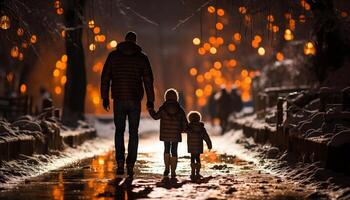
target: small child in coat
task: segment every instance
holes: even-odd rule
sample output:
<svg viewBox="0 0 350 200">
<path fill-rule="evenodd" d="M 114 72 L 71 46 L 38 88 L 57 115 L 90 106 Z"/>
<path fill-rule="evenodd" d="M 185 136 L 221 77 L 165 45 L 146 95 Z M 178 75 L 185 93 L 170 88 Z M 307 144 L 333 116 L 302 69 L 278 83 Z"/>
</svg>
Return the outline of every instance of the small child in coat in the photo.
<svg viewBox="0 0 350 200">
<path fill-rule="evenodd" d="M 163 175 L 168 176 L 170 167 L 171 169 L 171 177 L 175 178 L 176 174 L 176 170 L 178 158 L 177 152 L 178 142 L 182 141 L 181 133 L 185 130 L 188 124 L 185 113 L 183 109 L 178 102 L 178 93 L 175 89 L 171 88 L 164 93 L 165 102 L 160 106 L 158 113 L 153 109 L 149 109 L 149 112 L 153 119 L 157 120 L 160 119 L 160 140 L 164 142 L 164 159 L 165 169 Z"/>
<path fill-rule="evenodd" d="M 204 123 L 201 122 L 201 114 L 196 111 L 192 111 L 188 114 L 188 118 L 189 122 L 186 132 L 187 132 L 187 139 L 188 151 L 191 155 L 191 177 L 192 179 L 201 177 L 200 176 L 200 171 L 201 165 L 200 160 L 200 156 L 203 152 L 203 140 L 205 141 L 207 145 L 209 150 L 212 149 L 212 144 L 209 136 L 204 126 Z"/>
</svg>

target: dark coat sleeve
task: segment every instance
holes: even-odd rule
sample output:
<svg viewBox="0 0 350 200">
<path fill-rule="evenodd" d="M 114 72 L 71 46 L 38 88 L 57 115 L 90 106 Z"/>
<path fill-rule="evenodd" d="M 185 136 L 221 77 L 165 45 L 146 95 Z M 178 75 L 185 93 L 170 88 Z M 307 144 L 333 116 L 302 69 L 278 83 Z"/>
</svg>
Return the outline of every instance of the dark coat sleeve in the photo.
<svg viewBox="0 0 350 200">
<path fill-rule="evenodd" d="M 210 138 L 205 128 L 203 128 L 203 138 L 206 143 L 208 147 L 208 149 L 212 149 L 212 143 Z"/>
<path fill-rule="evenodd" d="M 144 69 L 142 75 L 143 80 L 148 102 L 154 102 L 155 97 L 153 83 L 154 80 L 151 66 L 149 61 L 147 57 L 148 56 L 145 56 L 145 60 L 146 64 Z"/>
<path fill-rule="evenodd" d="M 111 79 L 112 75 L 111 64 L 111 54 L 109 54 L 103 67 L 101 78 L 101 83 L 100 88 L 101 98 L 104 99 L 109 99 L 109 92 Z"/>
<path fill-rule="evenodd" d="M 185 112 L 183 110 L 182 112 L 182 126 L 183 132 L 187 132 L 188 128 L 188 123 Z"/>
</svg>

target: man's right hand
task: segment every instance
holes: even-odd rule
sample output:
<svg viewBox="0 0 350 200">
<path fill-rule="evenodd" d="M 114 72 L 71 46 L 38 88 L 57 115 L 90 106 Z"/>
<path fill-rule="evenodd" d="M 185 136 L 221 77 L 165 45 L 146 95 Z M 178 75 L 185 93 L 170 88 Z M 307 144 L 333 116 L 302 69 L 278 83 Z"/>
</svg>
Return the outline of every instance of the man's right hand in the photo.
<svg viewBox="0 0 350 200">
<path fill-rule="evenodd" d="M 149 100 L 146 104 L 148 111 L 150 109 L 154 109 L 154 102 L 151 102 Z"/>
<path fill-rule="evenodd" d="M 109 99 L 103 99 L 103 105 L 104 109 L 108 112 L 110 109 L 110 104 Z"/>
</svg>

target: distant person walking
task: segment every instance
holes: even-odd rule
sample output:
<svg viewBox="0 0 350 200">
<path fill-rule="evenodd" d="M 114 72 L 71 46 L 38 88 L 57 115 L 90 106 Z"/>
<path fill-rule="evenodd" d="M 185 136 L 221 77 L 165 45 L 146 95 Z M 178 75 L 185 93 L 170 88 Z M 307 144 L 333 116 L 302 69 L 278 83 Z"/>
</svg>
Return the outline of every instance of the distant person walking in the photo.
<svg viewBox="0 0 350 200">
<path fill-rule="evenodd" d="M 232 86 L 231 92 L 230 95 L 231 102 L 232 108 L 232 112 L 234 116 L 236 113 L 241 111 L 243 107 L 243 103 L 241 99 L 241 97 L 238 93 L 237 87 L 236 86 Z"/>
<path fill-rule="evenodd" d="M 129 177 L 133 177 L 133 169 L 137 158 L 138 146 L 138 129 L 140 120 L 141 106 L 141 101 L 144 95 L 144 88 L 147 95 L 147 108 L 154 108 L 154 99 L 153 76 L 151 66 L 147 56 L 142 51 L 141 47 L 136 44 L 137 36 L 135 32 L 128 32 L 125 37 L 125 41 L 117 45 L 117 49 L 111 52 L 108 56 L 102 71 L 101 80 L 101 96 L 103 100 L 103 106 L 105 110 L 109 111 L 110 109 L 109 94 L 111 85 L 112 97 L 113 101 L 114 121 L 116 129 L 115 134 L 115 146 L 117 165 L 117 174 L 120 175 L 124 174 L 125 156 L 124 135 L 126 123 L 126 117 L 128 117 L 129 127 L 129 135 L 128 154 L 126 159 L 127 173 Z"/>
<path fill-rule="evenodd" d="M 232 111 L 232 108 L 230 96 L 224 87 L 221 90 L 217 101 L 218 105 L 218 116 L 220 120 L 221 132 L 223 135 L 227 130 L 228 118 Z"/>
</svg>

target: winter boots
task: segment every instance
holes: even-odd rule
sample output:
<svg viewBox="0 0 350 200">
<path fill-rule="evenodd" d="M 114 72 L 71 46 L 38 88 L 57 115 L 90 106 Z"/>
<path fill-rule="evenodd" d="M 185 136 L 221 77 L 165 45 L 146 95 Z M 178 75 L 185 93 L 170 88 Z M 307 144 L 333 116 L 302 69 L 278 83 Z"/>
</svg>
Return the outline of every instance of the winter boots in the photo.
<svg viewBox="0 0 350 200">
<path fill-rule="evenodd" d="M 124 173 L 124 161 L 117 161 L 117 167 L 116 174 L 119 175 L 123 175 Z"/>
<path fill-rule="evenodd" d="M 191 163 L 191 173 L 190 177 L 191 179 L 195 179 L 195 171 L 196 163 Z"/>
<path fill-rule="evenodd" d="M 176 176 L 176 171 L 175 173 L 176 169 L 178 160 L 178 157 L 170 157 L 171 174 L 171 178 L 175 178 Z"/>
<path fill-rule="evenodd" d="M 200 172 L 201 164 L 199 163 L 191 163 L 191 173 L 190 178 L 192 179 L 196 179 L 201 177 Z"/>
<path fill-rule="evenodd" d="M 163 174 L 164 176 L 168 176 L 170 171 L 170 154 L 164 154 L 164 159 L 165 169 Z"/>
</svg>

